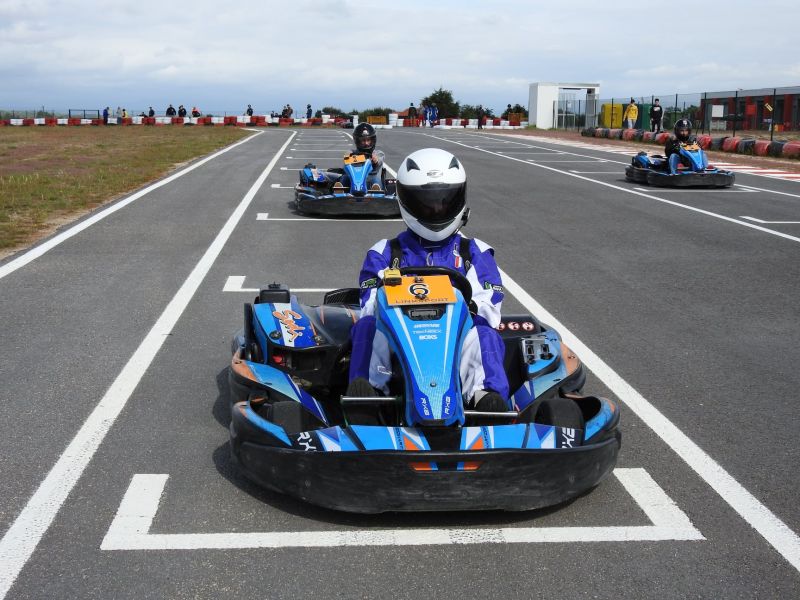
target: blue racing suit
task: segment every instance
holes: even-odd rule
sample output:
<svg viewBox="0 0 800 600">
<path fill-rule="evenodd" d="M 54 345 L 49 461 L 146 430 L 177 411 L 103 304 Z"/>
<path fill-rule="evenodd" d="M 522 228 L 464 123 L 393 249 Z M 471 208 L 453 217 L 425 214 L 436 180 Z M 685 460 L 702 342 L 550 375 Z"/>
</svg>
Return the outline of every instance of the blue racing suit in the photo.
<svg viewBox="0 0 800 600">
<path fill-rule="evenodd" d="M 472 298 L 478 313 L 473 315 L 473 327 L 465 337 L 460 364 L 462 391 L 465 401 L 469 401 L 478 390 L 489 390 L 497 392 L 505 399 L 509 399 L 509 386 L 503 365 L 504 344 L 496 329 L 501 319 L 501 304 L 504 296 L 500 273 L 494 258 L 494 250 L 482 241 L 475 239 L 468 239 L 470 256 L 461 256 L 461 234 L 455 234 L 440 242 L 430 242 L 407 230 L 398 236 L 397 241 L 402 253 L 398 267 L 431 266 L 449 267 L 465 275 L 472 285 Z M 391 361 L 388 342 L 383 334 L 376 329 L 375 308 L 378 284 L 392 261 L 392 250 L 390 241 L 383 238 L 368 251 L 361 270 L 359 280 L 361 291 L 361 317 L 353 327 L 351 335 L 353 343 L 350 368 L 350 380 L 360 377 L 368 379 L 373 387 L 388 394 L 388 383 L 391 376 Z"/>
</svg>

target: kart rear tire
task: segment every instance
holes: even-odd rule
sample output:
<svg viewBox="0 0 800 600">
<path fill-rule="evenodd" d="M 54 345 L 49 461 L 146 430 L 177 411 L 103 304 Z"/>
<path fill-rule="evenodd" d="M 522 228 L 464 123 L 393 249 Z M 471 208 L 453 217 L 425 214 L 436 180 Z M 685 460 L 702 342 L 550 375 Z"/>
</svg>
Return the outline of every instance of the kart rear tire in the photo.
<svg viewBox="0 0 800 600">
<path fill-rule="evenodd" d="M 585 420 L 582 411 L 576 402 L 568 398 L 559 397 L 555 397 L 544 400 L 540 405 L 534 418 L 535 423 L 546 425 L 551 425 L 563 428 L 585 430 Z"/>
</svg>

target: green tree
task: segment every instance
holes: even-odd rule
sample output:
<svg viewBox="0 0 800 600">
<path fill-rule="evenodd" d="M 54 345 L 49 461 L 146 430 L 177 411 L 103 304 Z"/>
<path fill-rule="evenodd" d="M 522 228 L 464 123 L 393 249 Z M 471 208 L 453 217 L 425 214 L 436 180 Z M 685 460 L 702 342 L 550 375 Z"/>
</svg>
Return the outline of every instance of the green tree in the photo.
<svg viewBox="0 0 800 600">
<path fill-rule="evenodd" d="M 366 121 L 368 116 L 382 116 L 386 117 L 388 123 L 388 116 L 390 113 L 397 112 L 392 109 L 385 107 L 373 107 L 375 108 L 366 109 L 362 111 L 358 111 L 359 117 L 359 121 Z"/>
<path fill-rule="evenodd" d="M 334 117 L 345 114 L 343 110 L 337 107 L 327 106 L 321 109 L 316 111 L 315 116 L 319 119 L 323 113 Z"/>
<path fill-rule="evenodd" d="M 420 105 L 424 105 L 429 106 L 433 104 L 437 106 L 440 119 L 457 117 L 460 113 L 460 103 L 454 100 L 452 92 L 441 87 L 429 95 L 420 100 Z"/>
<path fill-rule="evenodd" d="M 512 106 L 510 113 L 522 113 L 523 118 L 527 118 L 528 114 L 527 109 L 518 103 L 517 103 Z M 501 118 L 506 119 L 509 111 L 506 109 L 502 114 Z"/>
</svg>

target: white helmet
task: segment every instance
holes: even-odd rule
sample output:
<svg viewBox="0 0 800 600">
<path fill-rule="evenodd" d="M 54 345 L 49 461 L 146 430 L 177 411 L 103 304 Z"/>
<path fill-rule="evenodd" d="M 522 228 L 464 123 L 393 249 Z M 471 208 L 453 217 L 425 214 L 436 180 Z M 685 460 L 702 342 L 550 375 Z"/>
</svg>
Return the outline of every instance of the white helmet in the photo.
<svg viewBox="0 0 800 600">
<path fill-rule="evenodd" d="M 466 176 L 463 166 L 454 155 L 444 150 L 435 148 L 426 148 L 414 152 L 403 160 L 397 176 L 397 191 L 401 215 L 409 229 L 424 239 L 433 242 L 441 241 L 452 235 L 465 224 L 468 216 L 468 209 L 466 205 Z"/>
</svg>

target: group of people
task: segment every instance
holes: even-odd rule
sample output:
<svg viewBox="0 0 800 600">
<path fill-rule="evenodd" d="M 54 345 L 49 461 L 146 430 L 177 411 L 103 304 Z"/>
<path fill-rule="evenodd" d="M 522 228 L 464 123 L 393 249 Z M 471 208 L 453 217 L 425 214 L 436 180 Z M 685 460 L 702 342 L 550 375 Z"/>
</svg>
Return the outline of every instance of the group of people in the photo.
<svg viewBox="0 0 800 600">
<path fill-rule="evenodd" d="M 419 126 L 426 127 L 424 126 L 432 127 L 437 124 L 439 117 L 439 110 L 435 103 L 431 103 L 430 105 L 421 104 L 418 110 L 412 102 L 409 107 L 407 113 L 409 119 L 419 119 Z"/>
<path fill-rule="evenodd" d="M 172 104 L 169 104 L 165 112 L 165 115 L 171 117 L 176 117 L 185 118 L 188 113 L 187 109 L 181 104 L 176 111 Z M 200 117 L 202 114 L 199 108 L 195 107 L 192 108 L 191 115 L 193 117 Z M 152 106 L 149 109 L 149 113 L 147 116 L 151 117 L 155 116 L 155 112 Z"/>
<path fill-rule="evenodd" d="M 658 133 L 662 132 L 663 115 L 664 117 L 663 109 L 658 98 L 656 98 L 649 111 L 650 127 L 650 131 Z M 623 113 L 623 119 L 625 123 L 625 128 L 630 129 L 634 128 L 639 116 L 639 109 L 633 97 Z"/>
</svg>

